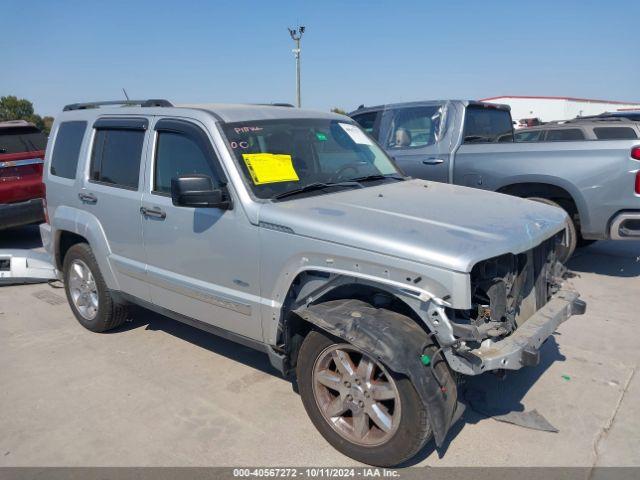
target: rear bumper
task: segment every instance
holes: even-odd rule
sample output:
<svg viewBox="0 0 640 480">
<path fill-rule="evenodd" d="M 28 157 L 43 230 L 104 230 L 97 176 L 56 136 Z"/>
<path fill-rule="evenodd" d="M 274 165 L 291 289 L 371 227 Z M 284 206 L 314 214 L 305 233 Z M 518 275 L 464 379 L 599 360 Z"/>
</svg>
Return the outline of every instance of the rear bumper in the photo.
<svg viewBox="0 0 640 480">
<path fill-rule="evenodd" d="M 550 301 L 516 329 L 514 333 L 504 339 L 494 342 L 487 340 L 483 342 L 479 348 L 463 352 L 458 352 L 467 362 L 471 370 L 463 373 L 474 375 L 493 370 L 517 370 L 525 366 L 533 366 L 539 364 L 539 349 L 546 339 L 556 330 L 559 325 L 573 315 L 582 315 L 586 309 L 585 301 L 580 300 L 577 292 L 566 290 L 562 290 L 552 297 Z"/>
<path fill-rule="evenodd" d="M 44 221 L 44 212 L 42 199 L 38 198 L 23 202 L 8 204 L 0 204 L 0 230 L 29 224 L 40 223 Z"/>
<path fill-rule="evenodd" d="M 47 253 L 30 250 L 0 250 L 0 286 L 16 284 L 47 282 L 58 278 L 58 273 L 51 261 L 51 257 Z"/>
<path fill-rule="evenodd" d="M 609 237 L 613 240 L 636 240 L 640 239 L 640 211 L 627 211 L 618 213 L 614 216 L 610 223 Z"/>
</svg>

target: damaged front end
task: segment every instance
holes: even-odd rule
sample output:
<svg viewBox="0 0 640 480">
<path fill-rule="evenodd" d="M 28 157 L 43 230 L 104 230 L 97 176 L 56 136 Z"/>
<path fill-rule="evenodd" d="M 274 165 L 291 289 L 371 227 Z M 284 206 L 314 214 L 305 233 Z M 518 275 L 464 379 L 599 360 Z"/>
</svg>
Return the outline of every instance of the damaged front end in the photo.
<svg viewBox="0 0 640 480">
<path fill-rule="evenodd" d="M 429 420 L 438 446 L 442 445 L 447 432 L 463 411 L 457 400 L 455 374 L 476 375 L 493 370 L 513 370 L 538 363 L 540 345 L 570 316 L 584 313 L 586 306 L 577 293 L 566 288 L 563 281 L 567 271 L 558 260 L 563 244 L 563 231 L 528 251 L 518 254 L 507 254 L 478 262 L 470 273 L 472 308 L 463 310 L 451 308 L 444 299 L 415 299 L 414 313 L 424 312 L 422 326 L 411 316 L 377 306 L 366 299 L 336 298 L 314 303 L 309 295 L 308 302 L 301 302 L 293 311 L 302 319 L 342 339 L 381 361 L 394 371 L 408 376 L 428 409 Z"/>
<path fill-rule="evenodd" d="M 525 366 L 536 365 L 539 361 L 539 348 L 561 323 L 571 316 L 584 313 L 586 306 L 577 293 L 563 286 L 566 270 L 558 260 L 563 244 L 563 231 L 532 249 L 516 255 L 507 254 L 477 263 L 471 271 L 472 308 L 468 310 L 447 309 L 446 313 L 456 339 L 447 356 L 453 369 L 463 374 L 474 375 L 487 371 L 500 369 L 515 370 Z"/>
</svg>

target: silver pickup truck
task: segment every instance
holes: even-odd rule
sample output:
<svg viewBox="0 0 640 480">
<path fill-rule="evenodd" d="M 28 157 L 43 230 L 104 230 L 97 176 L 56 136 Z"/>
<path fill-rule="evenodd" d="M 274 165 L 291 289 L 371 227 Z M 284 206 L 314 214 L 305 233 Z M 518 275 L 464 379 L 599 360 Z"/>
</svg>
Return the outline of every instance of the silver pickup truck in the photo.
<svg viewBox="0 0 640 480">
<path fill-rule="evenodd" d="M 528 198 L 562 207 L 573 221 L 569 229 L 569 243 L 574 247 L 591 240 L 612 239 L 640 239 L 640 139 L 612 140 L 554 141 L 531 143 L 515 143 L 509 106 L 462 100 L 441 100 L 363 107 L 349 114 L 392 155 L 402 170 L 412 177 L 473 187 Z"/>
<path fill-rule="evenodd" d="M 563 282 L 558 256 L 565 247 L 566 214 L 557 208 L 479 190 L 406 178 L 377 144 L 346 116 L 275 106 L 237 105 L 174 106 L 164 100 L 147 100 L 110 108 L 113 102 L 68 105 L 56 118 L 46 152 L 44 173 L 48 222 L 40 226 L 44 245 L 61 272 L 71 310 L 81 325 L 97 333 L 116 328 L 127 319 L 127 307 L 133 303 L 265 352 L 278 370 L 293 374 L 305 408 L 320 433 L 341 452 L 368 464 L 393 466 L 413 456 L 433 436 L 439 446 L 459 414 L 455 376 L 516 369 L 539 362 L 539 348 L 563 320 L 584 312 L 585 304 Z"/>
</svg>

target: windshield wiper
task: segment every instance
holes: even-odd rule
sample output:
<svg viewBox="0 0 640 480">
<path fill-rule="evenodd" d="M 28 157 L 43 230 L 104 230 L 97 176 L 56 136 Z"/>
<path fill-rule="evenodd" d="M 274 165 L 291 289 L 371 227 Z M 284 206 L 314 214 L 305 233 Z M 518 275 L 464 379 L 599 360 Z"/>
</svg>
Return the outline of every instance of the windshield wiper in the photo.
<svg viewBox="0 0 640 480">
<path fill-rule="evenodd" d="M 350 179 L 350 181 L 355 182 L 362 183 L 372 181 L 388 179 L 401 180 L 405 180 L 405 178 L 399 175 L 394 175 L 372 174 L 374 175 L 369 175 Z"/>
<path fill-rule="evenodd" d="M 359 182 L 352 181 L 347 181 L 343 182 L 336 182 L 326 183 L 318 182 L 309 184 L 299 188 L 280 193 L 271 198 L 277 200 L 303 193 L 305 193 L 320 190 L 327 188 L 338 187 L 353 187 L 362 188 Z"/>
</svg>

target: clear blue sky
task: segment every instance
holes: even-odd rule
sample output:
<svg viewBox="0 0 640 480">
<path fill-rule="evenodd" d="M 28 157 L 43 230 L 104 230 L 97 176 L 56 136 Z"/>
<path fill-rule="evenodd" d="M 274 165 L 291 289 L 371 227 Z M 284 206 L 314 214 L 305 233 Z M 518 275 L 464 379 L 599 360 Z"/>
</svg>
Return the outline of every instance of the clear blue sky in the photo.
<svg viewBox="0 0 640 480">
<path fill-rule="evenodd" d="M 309 28 L 303 39 L 302 68 L 303 106 L 325 110 L 335 106 L 350 110 L 358 105 L 435 98 L 480 98 L 504 94 L 575 96 L 640 102 L 640 59 L 638 33 L 640 1 L 416 1 L 218 1 L 163 0 L 145 1 L 44 1 L 0 0 L 0 95 L 11 94 L 31 99 L 40 114 L 55 114 L 64 104 L 80 101 L 122 98 L 121 88 L 125 86 L 131 98 L 166 98 L 175 102 L 294 102 L 295 92 L 293 45 L 285 27 L 301 22 Z"/>
</svg>

